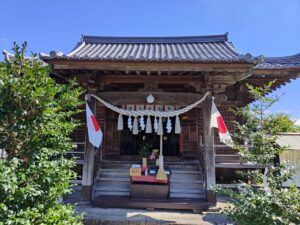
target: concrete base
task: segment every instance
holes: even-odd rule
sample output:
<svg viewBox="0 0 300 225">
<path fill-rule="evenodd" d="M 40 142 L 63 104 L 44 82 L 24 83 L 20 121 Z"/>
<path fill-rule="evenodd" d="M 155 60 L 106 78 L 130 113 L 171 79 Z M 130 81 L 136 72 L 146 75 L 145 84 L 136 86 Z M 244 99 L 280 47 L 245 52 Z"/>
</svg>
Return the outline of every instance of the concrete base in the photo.
<svg viewBox="0 0 300 225">
<path fill-rule="evenodd" d="M 225 217 L 217 213 L 210 213 L 196 214 L 186 211 L 154 210 L 156 211 L 142 210 L 137 209 L 100 208 L 77 206 L 77 211 L 86 213 L 85 214 L 84 224 L 89 225 L 130 225 L 128 224 L 137 225 L 148 225 L 165 224 L 188 225 L 212 225 L 210 224 L 223 225 L 228 224 Z"/>
</svg>

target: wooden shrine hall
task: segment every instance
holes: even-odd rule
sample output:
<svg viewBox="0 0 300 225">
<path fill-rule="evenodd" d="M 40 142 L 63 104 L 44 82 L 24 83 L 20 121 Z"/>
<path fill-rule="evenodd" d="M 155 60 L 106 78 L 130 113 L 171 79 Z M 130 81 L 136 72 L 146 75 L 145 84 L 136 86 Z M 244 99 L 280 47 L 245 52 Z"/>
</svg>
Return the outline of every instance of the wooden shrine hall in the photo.
<svg viewBox="0 0 300 225">
<path fill-rule="evenodd" d="M 123 130 L 118 129 L 118 114 L 93 98 L 88 99 L 89 104 L 97 119 L 103 132 L 103 143 L 98 151 L 86 139 L 86 129 L 84 124 L 74 133 L 73 138 L 78 147 L 71 153 L 78 158 L 78 172 L 82 174 L 79 181 L 82 200 L 86 200 L 99 207 L 131 207 L 205 210 L 208 206 L 216 203 L 216 197 L 212 189 L 216 182 L 222 183 L 239 169 L 255 168 L 255 165 L 243 164 L 237 153 L 229 147 L 219 142 L 217 132 L 210 132 L 210 123 L 212 96 L 216 97 L 215 102 L 222 115 L 229 130 L 234 139 L 233 121 L 239 119 L 228 109 L 244 106 L 252 101 L 247 91 L 246 83 L 261 86 L 270 81 L 276 80 L 273 87 L 275 89 L 298 77 L 300 73 L 300 54 L 283 57 L 265 57 L 239 53 L 229 40 L 227 33 L 223 35 L 180 37 L 100 37 L 83 35 L 80 41 L 69 54 L 53 51 L 49 55 L 41 54 L 41 59 L 50 65 L 52 75 L 59 81 L 74 79 L 85 89 L 87 94 L 92 94 L 119 108 L 130 110 L 139 110 L 150 109 L 154 111 L 169 111 L 181 109 L 199 100 L 207 93 L 207 97 L 198 105 L 179 116 L 181 132 L 175 132 L 175 116 L 162 120 L 163 129 L 162 142 L 156 132 L 146 133 L 139 125 L 137 134 L 133 134 L 128 116 L 123 116 Z M 158 150 L 162 144 L 165 165 L 171 172 L 168 182 L 167 199 L 155 198 L 154 193 L 156 189 L 146 185 L 140 196 L 147 196 L 151 198 L 133 198 L 130 187 L 132 180 L 128 170 L 134 164 L 141 164 L 141 158 L 138 153 L 146 145 Z M 77 117 L 85 124 L 85 111 Z M 156 164 L 148 159 L 148 165 Z M 152 101 L 146 101 L 150 95 Z M 156 118 L 151 118 L 152 124 Z"/>
</svg>

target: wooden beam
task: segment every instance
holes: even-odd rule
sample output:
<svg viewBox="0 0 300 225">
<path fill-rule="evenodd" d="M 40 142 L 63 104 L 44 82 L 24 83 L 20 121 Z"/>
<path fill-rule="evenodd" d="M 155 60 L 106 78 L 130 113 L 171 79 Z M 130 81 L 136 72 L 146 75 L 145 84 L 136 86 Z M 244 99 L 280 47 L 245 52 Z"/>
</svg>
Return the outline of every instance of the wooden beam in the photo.
<svg viewBox="0 0 300 225">
<path fill-rule="evenodd" d="M 138 83 L 148 82 L 165 83 L 187 83 L 197 81 L 195 82 L 200 82 L 204 79 L 200 76 L 156 76 L 158 77 L 152 76 L 129 76 L 115 75 L 107 76 L 109 75 L 104 75 L 102 76 L 98 76 L 98 82 L 110 81 L 112 83 L 129 83 L 140 82 Z M 78 79 L 82 77 L 77 75 Z"/>
<path fill-rule="evenodd" d="M 251 68 L 249 68 L 249 71 L 245 73 L 241 74 L 237 74 L 235 77 L 235 80 L 236 82 L 241 81 L 247 78 L 252 76 L 254 73 L 253 69 Z"/>
<path fill-rule="evenodd" d="M 146 99 L 150 92 L 153 96 L 154 96 L 155 100 L 154 104 L 162 104 L 183 106 L 186 105 L 193 103 L 203 97 L 203 95 L 194 93 L 188 93 L 166 92 L 156 92 L 146 91 L 142 92 L 140 91 L 138 92 L 99 92 L 98 95 L 107 101 L 115 105 L 132 104 L 147 104 Z"/>
<path fill-rule="evenodd" d="M 293 74 L 294 76 L 298 76 L 299 78 L 300 74 L 300 69 L 298 68 L 284 68 L 282 69 L 255 69 L 254 72 L 255 70 L 255 75 L 286 75 Z"/>
<path fill-rule="evenodd" d="M 83 169 L 82 176 L 82 180 L 81 199 L 84 201 L 91 201 L 92 199 L 92 191 L 94 174 L 94 157 L 95 147 L 89 142 L 87 128 L 86 129 L 85 145 L 84 152 Z M 97 112 L 95 112 L 96 106 L 96 102 L 94 98 L 93 98 L 88 101 L 88 102 L 91 109 L 94 114 Z"/>
<path fill-rule="evenodd" d="M 203 124 L 204 134 L 203 138 L 204 144 L 204 150 L 205 172 L 205 178 L 206 182 L 205 183 L 206 189 L 207 199 L 210 204 L 215 205 L 216 203 L 216 195 L 212 188 L 216 184 L 215 165 L 215 160 L 214 139 L 214 133 L 210 126 L 211 115 L 212 97 L 210 96 L 205 99 L 205 100 L 203 104 Z"/>
<path fill-rule="evenodd" d="M 63 60 L 48 60 L 47 64 L 48 63 L 52 65 L 54 69 L 68 70 L 73 69 L 84 69 L 109 70 L 119 70 L 124 71 L 128 70 L 132 71 L 143 70 L 156 72 L 159 71 L 217 71 L 238 72 L 236 71 L 244 72 L 248 71 L 249 67 L 251 67 L 253 63 L 223 62 L 140 62 L 108 61 L 86 61 L 74 60 L 76 61 L 68 60 Z"/>
</svg>

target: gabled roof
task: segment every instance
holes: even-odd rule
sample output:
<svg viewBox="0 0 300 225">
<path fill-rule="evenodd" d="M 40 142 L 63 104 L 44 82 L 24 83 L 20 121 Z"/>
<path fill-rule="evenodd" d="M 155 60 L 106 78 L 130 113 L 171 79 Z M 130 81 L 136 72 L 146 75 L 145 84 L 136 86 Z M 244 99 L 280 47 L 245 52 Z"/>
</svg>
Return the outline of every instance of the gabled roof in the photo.
<svg viewBox="0 0 300 225">
<path fill-rule="evenodd" d="M 242 55 L 236 50 L 232 43 L 228 41 L 227 33 L 222 35 L 197 36 L 179 37 L 107 37 L 87 36 L 83 35 L 81 40 L 69 54 L 65 55 L 55 52 L 51 52 L 49 56 L 43 56 L 44 60 L 51 59 L 92 60 L 109 61 L 150 61 L 189 62 L 246 62 L 251 61 L 252 58 L 250 54 Z"/>
<path fill-rule="evenodd" d="M 283 69 L 296 68 L 300 68 L 300 53 L 291 56 L 279 57 L 264 57 L 264 59 L 262 63 L 258 64 L 255 68 L 256 69 Z"/>
</svg>

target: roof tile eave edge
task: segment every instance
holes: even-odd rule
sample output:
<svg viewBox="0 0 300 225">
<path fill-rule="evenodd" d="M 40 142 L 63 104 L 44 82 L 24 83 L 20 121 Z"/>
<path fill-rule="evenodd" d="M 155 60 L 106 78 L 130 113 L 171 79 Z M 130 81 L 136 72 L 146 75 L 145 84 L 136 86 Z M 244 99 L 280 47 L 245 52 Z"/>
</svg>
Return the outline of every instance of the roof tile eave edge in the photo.
<svg viewBox="0 0 300 225">
<path fill-rule="evenodd" d="M 230 63 L 238 64 L 242 64 L 253 65 L 254 63 L 255 62 L 250 62 L 242 58 L 241 59 L 225 60 L 152 60 L 130 60 L 126 59 L 122 60 L 118 59 L 90 59 L 84 58 L 68 57 L 52 57 L 46 56 L 42 58 L 45 61 L 61 61 L 88 62 L 108 62 L 131 63 L 219 63 L 232 64 Z"/>
<path fill-rule="evenodd" d="M 283 65 L 268 65 L 264 66 L 256 66 L 252 69 L 260 71 L 263 70 L 277 70 L 275 71 L 284 70 L 300 70 L 300 65 L 295 66 Z"/>
</svg>

